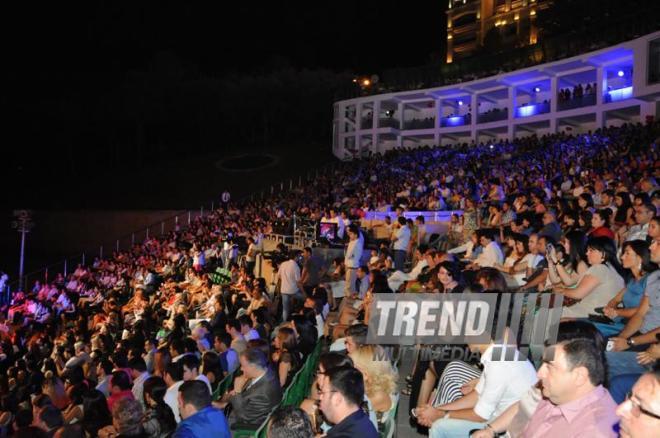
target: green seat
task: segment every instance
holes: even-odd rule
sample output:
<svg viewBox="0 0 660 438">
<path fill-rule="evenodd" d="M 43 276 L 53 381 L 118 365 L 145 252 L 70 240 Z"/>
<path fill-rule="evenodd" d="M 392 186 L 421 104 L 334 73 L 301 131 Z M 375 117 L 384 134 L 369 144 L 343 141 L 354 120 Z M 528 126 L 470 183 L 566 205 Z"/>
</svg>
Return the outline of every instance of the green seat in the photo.
<svg viewBox="0 0 660 438">
<path fill-rule="evenodd" d="M 256 437 L 257 431 L 258 430 L 238 429 L 234 429 L 236 430 L 231 430 L 231 435 L 233 438 L 244 437 Z"/>
<path fill-rule="evenodd" d="M 240 368 L 235 371 L 231 373 L 226 376 L 221 380 L 213 394 L 212 399 L 215 401 L 219 399 L 232 387 L 234 379 L 240 372 Z"/>
<path fill-rule="evenodd" d="M 391 408 L 390 413 L 386 421 L 383 429 L 380 434 L 380 438 L 392 438 L 396 435 L 397 421 L 396 423 L 398 413 L 399 403 L 400 397 L 397 396 L 397 398 L 395 406 Z"/>
</svg>

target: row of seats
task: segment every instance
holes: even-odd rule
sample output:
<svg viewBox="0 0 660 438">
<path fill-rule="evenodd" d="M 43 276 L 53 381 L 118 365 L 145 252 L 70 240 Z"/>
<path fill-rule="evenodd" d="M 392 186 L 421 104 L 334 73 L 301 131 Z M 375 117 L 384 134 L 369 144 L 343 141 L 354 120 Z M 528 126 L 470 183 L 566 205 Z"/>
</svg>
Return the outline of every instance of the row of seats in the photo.
<svg viewBox="0 0 660 438">
<path fill-rule="evenodd" d="M 283 406 L 299 406 L 302 402 L 309 394 L 309 390 L 313 382 L 318 364 L 322 346 L 322 341 L 318 340 L 315 348 L 307 358 L 304 364 L 301 368 L 295 375 L 290 385 L 286 388 L 281 401 L 273 410 L 274 411 Z M 246 438 L 250 437 L 255 438 L 266 438 L 267 434 L 267 426 L 270 419 L 270 414 L 257 430 L 238 429 L 231 432 L 234 438 L 242 437 Z M 219 398 L 230 388 L 233 381 L 234 375 L 228 375 L 219 385 L 214 394 L 214 401 Z M 228 383 L 224 382 L 229 379 Z"/>
</svg>

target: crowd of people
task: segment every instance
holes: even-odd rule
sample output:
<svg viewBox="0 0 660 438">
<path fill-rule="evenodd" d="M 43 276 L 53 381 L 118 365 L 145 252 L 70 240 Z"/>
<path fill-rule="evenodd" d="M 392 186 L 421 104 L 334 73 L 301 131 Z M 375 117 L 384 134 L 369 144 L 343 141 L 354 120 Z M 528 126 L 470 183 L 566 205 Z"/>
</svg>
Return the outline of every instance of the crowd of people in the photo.
<svg viewBox="0 0 660 438">
<path fill-rule="evenodd" d="M 569 101 L 573 99 L 580 99 L 586 95 L 595 95 L 597 91 L 597 85 L 594 81 L 594 84 L 588 83 L 584 86 L 580 84 L 575 85 L 572 90 L 569 88 L 563 88 L 558 91 L 558 101 L 561 102 Z"/>
<path fill-rule="evenodd" d="M 266 198 L 238 203 L 224 202 L 222 207 L 164 236 L 153 236 L 130 248 L 17 292 L 0 318 L 0 434 L 7 436 L 207 436 L 209 429 L 224 437 L 239 429 L 256 430 L 270 415 L 269 434 L 283 437 L 290 428 L 312 434 L 377 436 L 392 421 L 401 393 L 410 395 L 413 421 L 434 436 L 465 436 L 474 428 L 482 437 L 509 430 L 514 436 L 543 436 L 576 428 L 591 436 L 611 436 L 618 422 L 616 400 L 623 434 L 648 437 L 638 428 L 658 428 L 660 378 L 649 370 L 660 356 L 656 337 L 660 330 L 660 223 L 659 152 L 655 143 L 659 123 L 604 128 L 582 135 L 555 134 L 486 144 L 397 150 L 349 163 L 318 175 L 307 184 L 275 192 Z M 417 360 L 400 393 L 397 363 L 376 359 L 379 347 L 365 342 L 374 294 L 395 292 L 442 293 L 487 293 L 496 291 L 544 291 L 564 295 L 562 336 L 538 371 L 530 361 L 507 363 L 492 359 L 493 345 L 503 340 L 468 347 L 480 354 L 475 363 Z M 257 256 L 265 255 L 265 239 L 278 223 L 294 217 L 311 222 L 332 221 L 338 224 L 338 240 L 345 242 L 345 254 L 327 266 L 312 247 L 299 250 L 281 244 L 271 257 L 276 285 L 272 289 L 256 267 Z M 327 342 L 332 350 L 321 356 L 316 382 L 300 408 L 285 407 L 270 414 L 319 341 Z M 447 233 L 428 233 L 423 215 L 406 218 L 406 211 L 455 210 Z M 369 211 L 392 211 L 379 238 L 360 224 Z M 213 401 L 221 380 L 235 374 L 233 387 Z"/>
</svg>

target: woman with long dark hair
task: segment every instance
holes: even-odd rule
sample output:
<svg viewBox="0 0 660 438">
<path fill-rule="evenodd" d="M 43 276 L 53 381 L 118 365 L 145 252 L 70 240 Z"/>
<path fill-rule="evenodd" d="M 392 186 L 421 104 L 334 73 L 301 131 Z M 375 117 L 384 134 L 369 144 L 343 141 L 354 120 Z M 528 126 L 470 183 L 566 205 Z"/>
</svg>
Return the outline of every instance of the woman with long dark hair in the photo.
<svg viewBox="0 0 660 438">
<path fill-rule="evenodd" d="M 555 287 L 554 291 L 579 302 L 571 306 L 564 307 L 562 317 L 585 318 L 594 313 L 596 307 L 605 307 L 625 285 L 623 278 L 624 272 L 616 257 L 616 247 L 613 240 L 603 237 L 597 237 L 588 239 L 586 257 L 590 266 L 574 288 L 569 288 L 562 286 Z M 554 264 L 557 260 L 548 260 Z"/>
<path fill-rule="evenodd" d="M 146 408 L 142 423 L 143 430 L 148 437 L 153 438 L 164 438 L 169 437 L 176 428 L 176 421 L 173 413 L 171 409 L 164 401 L 164 397 L 167 390 L 167 385 L 161 377 L 153 376 L 147 379 L 144 383 L 143 392 L 143 401 Z"/>
<path fill-rule="evenodd" d="M 625 226 L 634 224 L 634 211 L 630 197 L 629 193 L 625 192 L 617 192 L 614 199 L 617 209 L 616 213 L 614 217 L 614 224 L 616 228 L 620 228 Z"/>
<path fill-rule="evenodd" d="M 649 244 L 645 241 L 641 240 L 634 240 L 623 243 L 621 259 L 624 268 L 628 270 L 631 274 L 624 288 L 608 303 L 604 310 L 604 314 L 614 321 L 609 324 L 595 323 L 596 326 L 603 335 L 607 337 L 616 335 L 624 328 L 626 320 L 632 317 L 637 311 L 643 297 L 646 286 L 648 274 L 656 270 L 659 267 L 650 260 Z"/>
<path fill-rule="evenodd" d="M 84 394 L 82 402 L 84 415 L 81 424 L 87 435 L 91 437 L 97 436 L 100 429 L 112 424 L 112 417 L 108 407 L 106 398 L 100 391 L 93 389 L 88 391 Z"/>
<path fill-rule="evenodd" d="M 564 255 L 563 260 L 558 260 L 556 250 L 547 255 L 549 260 L 549 274 L 550 280 L 553 284 L 568 287 L 574 286 L 589 267 L 585 258 L 586 254 L 586 246 L 587 238 L 585 233 L 576 230 L 566 233 L 560 242 L 564 249 Z"/>
<path fill-rule="evenodd" d="M 272 361 L 276 366 L 281 387 L 286 388 L 291 382 L 295 374 L 301 366 L 301 356 L 298 349 L 295 331 L 291 328 L 287 327 L 280 327 L 278 331 L 277 335 L 273 341 L 274 350 L 272 354 Z"/>
</svg>

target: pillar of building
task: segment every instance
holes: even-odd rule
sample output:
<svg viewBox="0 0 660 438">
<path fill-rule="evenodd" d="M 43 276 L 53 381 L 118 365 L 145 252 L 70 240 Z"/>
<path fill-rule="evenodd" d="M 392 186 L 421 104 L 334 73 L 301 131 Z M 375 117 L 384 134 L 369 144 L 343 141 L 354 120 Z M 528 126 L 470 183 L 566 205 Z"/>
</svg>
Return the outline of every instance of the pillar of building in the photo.
<svg viewBox="0 0 660 438">
<path fill-rule="evenodd" d="M 603 66 L 598 66 L 596 69 L 596 109 L 596 129 L 604 127 L 605 117 L 606 117 L 602 109 L 602 105 L 604 100 L 604 94 L 607 89 L 607 79 L 605 70 Z"/>
<path fill-rule="evenodd" d="M 656 102 L 652 101 L 653 102 L 640 101 L 640 122 L 645 123 L 647 118 L 650 117 L 656 118 Z"/>
</svg>

